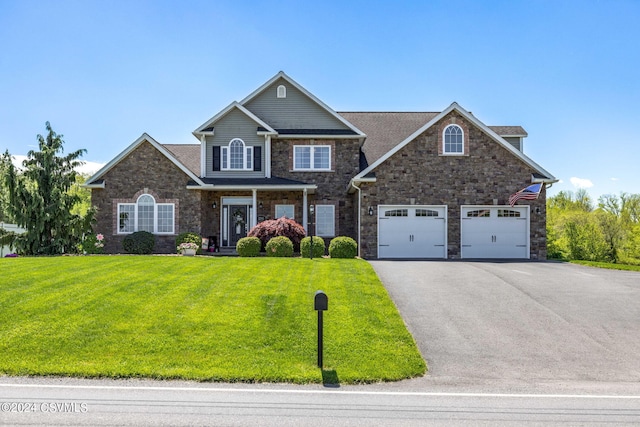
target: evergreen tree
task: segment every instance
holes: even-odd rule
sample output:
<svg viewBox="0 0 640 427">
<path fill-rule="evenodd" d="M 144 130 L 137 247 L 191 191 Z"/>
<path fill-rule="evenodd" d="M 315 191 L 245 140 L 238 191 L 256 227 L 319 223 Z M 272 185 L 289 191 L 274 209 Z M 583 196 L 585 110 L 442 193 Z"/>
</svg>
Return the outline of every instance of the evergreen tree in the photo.
<svg viewBox="0 0 640 427">
<path fill-rule="evenodd" d="M 86 150 L 78 150 L 62 157 L 64 142 L 61 135 L 57 135 L 47 121 L 46 126 L 48 133 L 46 137 L 38 134 L 39 151 L 30 151 L 23 163 L 24 170 L 17 170 L 8 160 L 8 152 L 3 158 L 3 163 L 6 170 L 4 180 L 9 193 L 9 213 L 20 227 L 25 229 L 26 233 L 20 236 L 16 242 L 19 252 L 31 255 L 50 255 L 75 252 L 85 233 L 90 231 L 93 218 L 93 210 L 83 217 L 72 213 L 73 206 L 81 200 L 78 194 L 72 194 L 69 190 L 76 181 L 77 174 L 74 169 L 82 164 L 79 159 Z"/>
</svg>

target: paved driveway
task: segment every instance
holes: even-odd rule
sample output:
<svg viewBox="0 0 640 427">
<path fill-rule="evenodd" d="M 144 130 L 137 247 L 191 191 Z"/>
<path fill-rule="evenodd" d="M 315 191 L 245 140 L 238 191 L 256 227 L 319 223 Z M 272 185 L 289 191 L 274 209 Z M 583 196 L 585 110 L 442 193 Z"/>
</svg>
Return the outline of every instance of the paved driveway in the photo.
<svg viewBox="0 0 640 427">
<path fill-rule="evenodd" d="M 553 262 L 496 262 L 372 261 L 373 266 L 397 305 L 429 366 L 429 375 L 423 380 L 432 385 L 453 386 L 501 385 L 505 387 L 526 385 L 549 386 L 562 389 L 563 384 L 580 384 L 584 389 L 613 382 L 640 393 L 640 273 L 605 270 Z"/>
</svg>

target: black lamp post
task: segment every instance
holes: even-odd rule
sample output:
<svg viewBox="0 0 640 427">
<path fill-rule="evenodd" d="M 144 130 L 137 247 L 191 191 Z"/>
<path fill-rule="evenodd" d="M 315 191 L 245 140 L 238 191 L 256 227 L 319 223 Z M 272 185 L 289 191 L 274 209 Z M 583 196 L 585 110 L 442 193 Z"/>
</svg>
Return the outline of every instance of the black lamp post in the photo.
<svg viewBox="0 0 640 427">
<path fill-rule="evenodd" d="M 311 243 L 310 250 L 310 259 L 314 258 L 313 257 L 313 225 L 312 218 L 314 214 L 315 208 L 313 204 L 312 203 L 309 207 L 309 212 L 310 216 L 309 221 L 309 231 L 311 240 L 310 243 Z"/>
</svg>

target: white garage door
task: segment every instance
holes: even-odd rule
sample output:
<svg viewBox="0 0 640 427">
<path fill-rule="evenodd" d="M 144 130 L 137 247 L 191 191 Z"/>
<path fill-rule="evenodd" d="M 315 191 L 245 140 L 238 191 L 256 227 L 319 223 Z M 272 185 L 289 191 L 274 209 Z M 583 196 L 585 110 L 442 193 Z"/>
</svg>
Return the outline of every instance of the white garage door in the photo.
<svg viewBox="0 0 640 427">
<path fill-rule="evenodd" d="M 467 206 L 461 208 L 461 258 L 504 258 L 529 259 L 529 206 L 523 206 L 511 207 L 507 206 Z"/>
<path fill-rule="evenodd" d="M 378 206 L 378 239 L 379 247 L 378 258 L 446 258 L 446 206 Z"/>
</svg>

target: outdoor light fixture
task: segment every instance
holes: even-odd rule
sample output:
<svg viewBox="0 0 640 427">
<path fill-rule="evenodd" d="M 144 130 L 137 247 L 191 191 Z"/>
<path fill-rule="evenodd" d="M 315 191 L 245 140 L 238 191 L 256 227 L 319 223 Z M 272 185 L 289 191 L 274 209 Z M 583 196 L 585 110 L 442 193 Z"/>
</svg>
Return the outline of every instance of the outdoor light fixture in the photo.
<svg viewBox="0 0 640 427">
<path fill-rule="evenodd" d="M 214 201 L 212 205 L 212 208 L 215 209 L 217 208 L 217 203 Z"/>
<path fill-rule="evenodd" d="M 369 216 L 373 216 L 374 212 L 372 207 L 370 206 L 368 210 L 368 212 Z"/>
<path fill-rule="evenodd" d="M 537 213 L 535 214 L 540 214 L 541 212 L 540 207 L 536 207 L 535 212 Z"/>
<path fill-rule="evenodd" d="M 258 207 L 261 209 L 263 208 L 263 204 L 260 200 Z"/>
<path fill-rule="evenodd" d="M 313 258 L 313 232 L 312 217 L 314 213 L 315 209 L 314 205 L 312 204 L 310 205 L 309 206 L 309 211 L 310 217 L 308 221 L 308 225 L 310 237 L 310 260 L 314 259 Z"/>
</svg>

